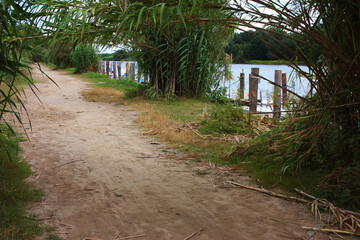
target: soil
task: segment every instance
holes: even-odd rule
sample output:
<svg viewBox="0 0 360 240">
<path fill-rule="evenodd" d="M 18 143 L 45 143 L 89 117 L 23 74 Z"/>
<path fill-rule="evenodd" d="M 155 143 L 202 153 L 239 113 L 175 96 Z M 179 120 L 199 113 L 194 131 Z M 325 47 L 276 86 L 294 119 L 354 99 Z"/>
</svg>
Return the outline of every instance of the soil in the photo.
<svg viewBox="0 0 360 240">
<path fill-rule="evenodd" d="M 32 77 L 43 82 L 38 84 L 40 102 L 30 91 L 26 89 L 26 105 L 32 124 L 32 131 L 28 128 L 30 140 L 22 143 L 23 155 L 37 173 L 28 180 L 45 191 L 44 200 L 30 207 L 32 213 L 36 215 L 38 220 L 55 228 L 55 232 L 63 239 L 100 239 L 104 240 L 121 239 L 184 239 L 188 237 L 194 239 L 329 239 L 328 235 L 302 229 L 302 226 L 313 227 L 321 226 L 310 212 L 309 207 L 244 189 L 231 187 L 224 182 L 228 180 L 255 186 L 245 173 L 232 171 L 209 164 L 197 164 L 187 159 L 185 155 L 169 148 L 152 137 L 142 135 L 140 130 L 133 125 L 138 113 L 126 106 L 104 103 L 87 102 L 82 99 L 81 92 L 88 88 L 87 83 L 76 76 L 42 67 L 44 71 L 55 81 L 58 87 L 35 69 Z"/>
</svg>

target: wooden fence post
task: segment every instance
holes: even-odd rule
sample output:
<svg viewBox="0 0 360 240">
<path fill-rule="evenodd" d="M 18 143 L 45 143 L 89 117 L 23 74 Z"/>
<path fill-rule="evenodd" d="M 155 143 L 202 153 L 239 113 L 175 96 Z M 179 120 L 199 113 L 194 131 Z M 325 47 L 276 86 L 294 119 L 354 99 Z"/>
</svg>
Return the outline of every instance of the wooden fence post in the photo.
<svg viewBox="0 0 360 240">
<path fill-rule="evenodd" d="M 137 78 L 138 76 L 138 81 L 140 84 L 142 72 L 140 67 L 139 66 L 138 64 L 138 73 Z"/>
<path fill-rule="evenodd" d="M 109 67 L 109 61 L 106 61 L 106 74 L 109 78 L 109 69 L 110 65 Z"/>
<path fill-rule="evenodd" d="M 274 112 L 277 112 L 273 114 L 273 118 L 275 119 L 279 119 L 281 115 L 282 114 L 278 111 L 281 111 L 281 88 L 277 86 L 274 86 L 274 107 Z M 282 71 L 280 70 L 275 70 L 275 84 L 276 84 L 280 86 L 282 85 L 281 79 L 282 77 Z"/>
<path fill-rule="evenodd" d="M 120 79 L 122 75 L 121 74 L 121 62 L 118 62 L 117 68 L 118 70 L 118 79 Z"/>
<path fill-rule="evenodd" d="M 113 63 L 113 79 L 117 79 L 116 70 L 117 72 L 117 68 L 116 65 L 117 67 L 117 63 L 115 60 Z"/>
<path fill-rule="evenodd" d="M 130 78 L 131 80 L 135 80 L 135 63 L 131 63 L 130 66 Z"/>
<path fill-rule="evenodd" d="M 258 78 L 259 72 L 259 68 L 251 68 L 251 74 L 249 78 L 249 100 L 250 112 L 256 113 L 257 111 L 257 98 L 258 86 L 259 80 L 258 82 L 259 76 Z"/>
<path fill-rule="evenodd" d="M 126 64 L 126 74 L 125 76 L 128 80 L 129 76 L 129 68 L 130 64 L 128 61 Z"/>
<path fill-rule="evenodd" d="M 283 100 L 283 104 L 284 106 L 287 101 L 287 78 L 286 73 L 282 73 L 282 85 L 283 89 L 282 94 Z"/>
<path fill-rule="evenodd" d="M 239 78 L 240 82 L 240 91 L 239 89 L 240 93 L 239 91 L 240 95 L 239 98 L 242 99 L 244 99 L 245 81 L 245 75 L 244 73 L 240 73 L 240 80 Z"/>
</svg>

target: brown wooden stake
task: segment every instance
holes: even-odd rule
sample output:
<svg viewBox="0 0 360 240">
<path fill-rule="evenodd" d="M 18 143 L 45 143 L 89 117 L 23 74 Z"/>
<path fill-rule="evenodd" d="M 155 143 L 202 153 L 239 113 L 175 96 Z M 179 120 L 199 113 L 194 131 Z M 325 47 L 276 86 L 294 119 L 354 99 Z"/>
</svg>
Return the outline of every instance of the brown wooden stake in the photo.
<svg viewBox="0 0 360 240">
<path fill-rule="evenodd" d="M 240 80 L 239 78 L 240 82 L 240 94 L 239 98 L 242 99 L 244 99 L 245 81 L 245 75 L 244 73 L 240 73 Z"/>
<path fill-rule="evenodd" d="M 117 68 L 118 70 L 118 79 L 120 79 L 122 75 L 121 74 L 121 62 L 118 62 Z"/>
<path fill-rule="evenodd" d="M 282 73 L 282 82 L 283 90 L 282 88 L 283 92 L 282 90 L 283 98 L 283 105 L 284 103 L 284 106 L 287 101 L 287 78 L 286 73 Z"/>
<path fill-rule="evenodd" d="M 116 68 L 117 63 L 115 60 L 113 63 L 113 79 L 117 79 L 117 77 L 116 73 L 117 67 Z"/>
<path fill-rule="evenodd" d="M 258 74 L 259 76 L 259 68 L 251 68 L 251 74 L 249 78 L 249 100 L 250 112 L 255 113 L 256 113 L 257 109 L 257 96 L 259 79 Z"/>
<path fill-rule="evenodd" d="M 130 66 L 130 79 L 135 81 L 135 63 L 131 63 Z"/>
<path fill-rule="evenodd" d="M 110 65 L 109 61 L 106 61 L 106 74 L 109 78 L 110 73 L 109 72 L 109 68 L 110 67 L 109 63 Z"/>
<path fill-rule="evenodd" d="M 141 69 L 138 64 L 138 73 L 137 78 L 138 76 L 138 82 L 142 81 L 141 80 L 141 77 L 142 73 Z"/>
<path fill-rule="evenodd" d="M 126 64 L 126 77 L 128 80 L 129 76 L 129 68 L 130 64 L 128 61 Z"/>
<path fill-rule="evenodd" d="M 274 89 L 274 101 L 273 99 L 274 112 L 277 112 L 273 114 L 273 119 L 280 119 L 281 113 L 277 113 L 280 111 L 281 111 L 281 90 L 279 87 L 275 86 Z M 282 71 L 280 70 L 275 70 L 275 84 L 280 85 L 281 85 L 281 81 Z"/>
</svg>

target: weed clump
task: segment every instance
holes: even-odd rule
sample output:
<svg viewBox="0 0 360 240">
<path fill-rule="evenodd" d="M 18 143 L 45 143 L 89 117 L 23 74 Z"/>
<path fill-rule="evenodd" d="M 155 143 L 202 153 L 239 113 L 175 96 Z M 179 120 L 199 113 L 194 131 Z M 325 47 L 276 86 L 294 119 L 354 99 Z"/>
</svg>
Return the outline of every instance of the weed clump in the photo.
<svg viewBox="0 0 360 240">
<path fill-rule="evenodd" d="M 0 125 L 0 208 L 0 239 L 27 239 L 41 233 L 45 230 L 26 213 L 26 205 L 33 202 L 39 201 L 42 196 L 42 192 L 25 183 L 25 179 L 32 174 L 29 165 L 18 157 L 19 150 L 18 145 L 19 138 L 15 137 L 10 130 L 4 127 L 4 125 Z"/>
</svg>

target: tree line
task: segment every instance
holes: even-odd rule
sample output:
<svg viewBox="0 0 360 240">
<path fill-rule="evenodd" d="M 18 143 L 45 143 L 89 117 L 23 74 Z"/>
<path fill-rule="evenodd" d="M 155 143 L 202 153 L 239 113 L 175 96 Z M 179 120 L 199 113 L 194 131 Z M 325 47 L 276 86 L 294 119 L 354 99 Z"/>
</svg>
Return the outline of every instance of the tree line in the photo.
<svg viewBox="0 0 360 240">
<path fill-rule="evenodd" d="M 305 52 L 310 55 L 310 50 L 305 44 L 297 43 L 292 40 L 293 37 L 301 38 L 301 36 L 295 36 L 280 29 L 273 28 L 273 31 L 269 31 L 266 35 L 263 31 L 256 31 L 236 32 L 234 33 L 225 49 L 225 52 L 230 55 L 232 55 L 232 59 L 233 63 L 245 63 L 251 60 L 261 60 L 265 61 L 280 60 L 290 59 L 294 60 L 300 52 Z M 279 55 L 279 49 L 282 52 Z"/>
</svg>

